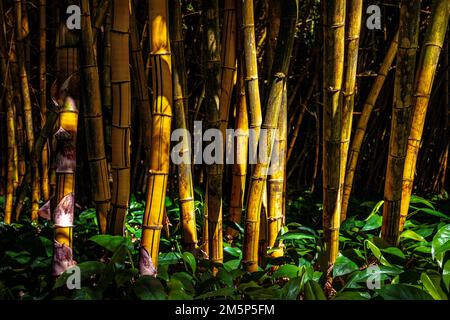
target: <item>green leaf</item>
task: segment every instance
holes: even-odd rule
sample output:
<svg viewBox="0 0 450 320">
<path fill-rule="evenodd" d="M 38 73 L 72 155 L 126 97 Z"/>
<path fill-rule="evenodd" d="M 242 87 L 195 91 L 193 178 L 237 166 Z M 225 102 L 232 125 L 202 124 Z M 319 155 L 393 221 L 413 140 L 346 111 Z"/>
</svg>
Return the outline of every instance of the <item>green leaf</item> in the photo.
<svg viewBox="0 0 450 320">
<path fill-rule="evenodd" d="M 32 257 L 30 253 L 31 252 L 25 251 L 16 252 L 14 251 L 6 251 L 5 254 L 7 256 L 18 263 L 22 265 L 29 263 L 31 261 Z"/>
<path fill-rule="evenodd" d="M 196 270 L 196 262 L 195 258 L 193 254 L 189 252 L 184 252 L 182 256 L 182 258 L 185 263 L 186 269 L 188 269 L 188 265 L 189 266 L 189 270 L 188 271 L 192 273 L 193 274 L 195 274 Z"/>
<path fill-rule="evenodd" d="M 289 278 L 293 278 L 298 277 L 300 272 L 301 272 L 300 268 L 294 265 L 287 264 L 280 267 L 280 268 L 273 273 L 272 277 L 276 279 L 279 278 L 285 277 Z"/>
<path fill-rule="evenodd" d="M 118 249 L 120 245 L 124 244 L 126 240 L 127 239 L 121 236 L 101 235 L 97 235 L 92 237 L 89 240 L 94 242 L 100 246 L 112 252 L 114 252 Z"/>
<path fill-rule="evenodd" d="M 168 299 L 171 300 L 191 300 L 194 298 L 186 292 L 184 286 L 182 282 L 176 278 L 172 277 L 169 281 L 168 283 L 169 291 L 169 295 Z"/>
<path fill-rule="evenodd" d="M 450 220 L 450 217 L 444 214 L 443 213 L 433 209 L 427 208 L 417 208 L 419 211 L 427 214 L 430 215 L 445 219 Z"/>
<path fill-rule="evenodd" d="M 432 257 L 437 259 L 438 263 L 442 267 L 443 254 L 448 250 L 450 249 L 450 224 L 448 224 L 439 229 L 439 230 L 434 237 L 432 241 Z"/>
<path fill-rule="evenodd" d="M 228 271 L 235 270 L 238 268 L 241 262 L 241 260 L 239 259 L 236 259 L 228 261 L 223 264 L 224 269 Z"/>
<path fill-rule="evenodd" d="M 353 272 L 359 270 L 359 268 L 357 264 L 343 255 L 338 256 L 337 258 L 333 268 L 333 277 L 337 277 L 345 275 Z"/>
<path fill-rule="evenodd" d="M 302 289 L 302 277 L 297 277 L 290 279 L 284 286 L 282 290 L 282 296 L 284 300 L 297 300 L 300 293 Z"/>
<path fill-rule="evenodd" d="M 432 209 L 434 209 L 434 207 L 432 203 L 425 199 L 421 197 L 415 195 L 411 195 L 410 200 L 410 204 L 423 204 L 428 207 Z"/>
<path fill-rule="evenodd" d="M 310 239 L 315 239 L 315 236 L 313 235 L 301 232 L 288 232 L 278 237 L 278 240 L 293 240 Z"/>
<path fill-rule="evenodd" d="M 351 291 L 343 291 L 345 292 L 338 293 L 334 296 L 332 300 L 370 300 L 371 297 L 369 293 L 365 292 Z"/>
<path fill-rule="evenodd" d="M 242 255 L 242 250 L 236 247 L 224 247 L 224 251 L 228 254 L 234 257 L 241 257 Z"/>
<path fill-rule="evenodd" d="M 374 214 L 368 219 L 366 223 L 362 229 L 362 231 L 368 231 L 377 229 L 381 227 L 382 223 L 382 216 L 377 214 Z"/>
<path fill-rule="evenodd" d="M 425 238 L 422 236 L 418 234 L 412 230 L 406 230 L 401 233 L 400 238 L 404 238 L 413 240 L 421 242 L 426 242 Z"/>
<path fill-rule="evenodd" d="M 308 280 L 305 284 L 304 292 L 305 296 L 305 300 L 327 300 L 324 293 L 322 288 L 321 287 L 317 282 L 312 280 Z"/>
<path fill-rule="evenodd" d="M 424 272 L 423 271 L 420 278 L 426 291 L 436 300 L 447 300 L 447 297 L 440 287 L 440 283 L 441 279 L 439 274 L 435 275 L 430 274 L 430 275 Z"/>
<path fill-rule="evenodd" d="M 448 260 L 445 264 L 443 268 L 443 272 L 442 277 L 446 290 L 450 293 L 450 260 Z"/>
<path fill-rule="evenodd" d="M 416 287 L 411 285 L 403 284 L 393 284 L 384 287 L 376 292 L 385 300 L 431 300 L 433 299 L 427 292 Z"/>
<path fill-rule="evenodd" d="M 160 281 L 150 276 L 141 276 L 136 282 L 133 288 L 133 290 L 137 297 L 142 300 L 166 300 L 166 295 L 163 286 Z"/>
<path fill-rule="evenodd" d="M 103 273 L 106 267 L 106 264 L 96 261 L 88 261 L 78 264 L 77 266 L 80 270 L 80 280 L 83 281 L 90 278 L 95 275 L 99 275 Z M 61 287 L 66 285 L 68 278 L 73 274 L 73 270 L 74 269 L 70 268 L 58 277 L 53 288 L 54 289 Z"/>
<path fill-rule="evenodd" d="M 191 293 L 195 293 L 195 290 L 193 284 L 193 277 L 189 274 L 185 272 L 177 272 L 172 275 L 171 280 L 173 279 L 177 279 L 179 281 L 183 284 L 183 289 L 188 292 Z"/>
<path fill-rule="evenodd" d="M 228 287 L 224 288 L 220 288 L 220 289 L 205 293 L 196 297 L 195 299 L 205 299 L 210 298 L 225 297 L 225 298 L 234 296 L 236 293 L 235 289 L 231 287 Z"/>
<path fill-rule="evenodd" d="M 181 256 L 178 252 L 169 252 L 167 253 L 160 253 L 158 259 L 158 265 L 167 265 L 176 264 L 180 262 Z"/>
<path fill-rule="evenodd" d="M 369 215 L 366 219 L 365 221 L 369 221 L 372 217 L 373 216 L 377 214 L 380 210 L 380 209 L 384 203 L 384 200 L 382 200 L 378 202 L 374 207 Z"/>
</svg>

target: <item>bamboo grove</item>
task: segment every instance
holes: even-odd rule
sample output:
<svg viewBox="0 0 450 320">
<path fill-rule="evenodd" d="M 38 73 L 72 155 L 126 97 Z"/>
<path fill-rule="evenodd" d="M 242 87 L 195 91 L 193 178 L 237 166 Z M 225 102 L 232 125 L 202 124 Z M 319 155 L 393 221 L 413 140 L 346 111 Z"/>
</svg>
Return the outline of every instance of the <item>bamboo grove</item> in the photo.
<svg viewBox="0 0 450 320">
<path fill-rule="evenodd" d="M 282 257 L 286 248 L 279 236 L 288 219 L 286 207 L 304 189 L 323 198 L 322 217 L 316 224 L 321 231 L 324 253 L 320 268 L 330 273 L 340 250 L 340 225 L 352 216 L 353 200 L 374 194 L 384 199 L 381 238 L 395 247 L 408 217 L 411 194 L 443 194 L 448 187 L 449 113 L 448 25 L 450 8 L 449 0 L 392 0 L 383 5 L 381 30 L 368 27 L 370 0 L 213 0 L 209 1 L 155 0 L 2 0 L 0 8 L 0 164 L 0 195 L 5 197 L 0 213 L 5 225 L 27 218 L 36 224 L 48 219 L 54 226 L 53 276 L 57 277 L 76 263 L 73 220 L 80 208 L 95 208 L 99 234 L 124 235 L 131 196 L 141 196 L 145 201 L 139 257 L 139 274 L 157 276 L 161 237 L 170 237 L 166 201 L 169 196 L 179 201 L 183 248 L 214 264 L 214 269 L 223 263 L 225 242 L 233 246 L 243 229 L 243 265 L 248 272 L 257 272 L 271 258 Z M 199 192 L 206 202 L 199 213 L 195 204 Z M 203 141 L 193 141 L 196 131 L 200 130 Z M 174 163 L 173 154 L 188 161 Z M 203 159 L 208 151 L 214 162 Z M 182 129 L 176 140 L 172 135 Z"/>
</svg>

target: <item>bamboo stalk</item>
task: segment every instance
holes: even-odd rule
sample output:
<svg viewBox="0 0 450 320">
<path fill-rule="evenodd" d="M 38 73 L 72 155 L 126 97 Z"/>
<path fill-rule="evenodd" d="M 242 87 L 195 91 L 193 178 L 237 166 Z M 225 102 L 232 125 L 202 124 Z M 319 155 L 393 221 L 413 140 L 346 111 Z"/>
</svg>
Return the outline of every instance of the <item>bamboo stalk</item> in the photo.
<svg viewBox="0 0 450 320">
<path fill-rule="evenodd" d="M 140 134 L 144 151 L 145 160 L 143 158 L 145 165 L 150 158 L 151 142 L 151 114 L 150 99 L 145 71 L 145 67 L 142 54 L 142 48 L 140 44 L 138 29 L 136 21 L 135 10 L 133 10 L 131 15 L 130 26 L 130 41 L 132 64 L 134 71 L 134 79 L 136 84 L 138 112 L 139 116 L 139 123 L 141 131 Z M 147 169 L 147 164 L 143 167 Z"/>
<path fill-rule="evenodd" d="M 25 125 L 28 151 L 31 155 L 34 145 L 34 134 L 33 117 L 28 76 L 27 68 L 24 51 L 24 39 L 28 30 L 24 27 L 22 17 L 23 17 L 22 0 L 15 0 L 14 5 L 16 24 L 15 35 L 16 33 L 17 58 L 19 64 L 20 80 L 21 90 L 23 102 L 23 107 L 25 118 Z M 31 159 L 32 181 L 31 179 L 32 198 L 31 219 L 35 222 L 38 218 L 40 192 L 38 163 L 35 159 Z"/>
<path fill-rule="evenodd" d="M 130 16 L 130 4 L 129 0 L 116 0 L 113 4 L 112 16 L 111 39 L 111 74 L 112 92 L 113 112 L 111 133 L 112 135 L 112 159 L 111 166 L 113 179 L 111 209 L 111 215 L 108 219 L 109 225 L 109 232 L 116 235 L 123 235 L 125 227 L 126 214 L 128 209 L 131 185 L 131 166 L 130 162 L 131 126 L 131 84 L 129 48 Z"/>
<path fill-rule="evenodd" d="M 346 220 L 349 199 L 351 194 L 356 167 L 367 128 L 373 109 L 377 101 L 398 50 L 398 30 L 391 43 L 378 72 L 362 110 L 360 117 L 356 126 L 356 130 L 352 141 L 349 153 L 345 179 L 342 204 L 341 221 Z"/>
<path fill-rule="evenodd" d="M 425 120 L 437 67 L 438 67 L 440 54 L 443 47 L 449 21 L 450 9 L 450 2 L 446 0 L 434 0 L 432 10 L 431 19 L 427 31 L 422 49 L 421 55 L 415 82 L 413 101 L 413 110 L 411 127 L 408 139 L 405 163 L 403 174 L 399 232 L 403 232 L 403 227 L 407 216 L 414 179 L 414 175 L 419 151 L 422 138 Z"/>
<path fill-rule="evenodd" d="M 149 2 L 149 16 L 151 63 L 153 93 L 152 100 L 153 107 L 152 120 L 152 144 L 147 193 L 147 201 L 144 214 L 139 267 L 141 275 L 156 275 L 160 240 L 165 199 L 169 169 L 169 159 L 170 137 L 172 114 L 172 73 L 168 13 L 168 4 L 166 0 L 157 0 Z"/>
<path fill-rule="evenodd" d="M 347 161 L 348 157 L 350 140 L 352 129 L 354 104 L 356 85 L 356 78 L 358 66 L 359 49 L 362 15 L 363 1 L 359 0 L 347 0 L 347 14 L 346 39 L 344 76 L 343 83 L 343 89 L 341 92 L 342 115 L 341 140 L 341 155 L 340 184 L 344 184 L 345 180 Z M 341 213 L 340 220 L 344 221 L 346 217 L 344 212 L 341 207 Z M 345 199 L 342 194 L 340 199 Z M 340 192 L 344 192 L 342 186 Z"/>
<path fill-rule="evenodd" d="M 323 125 L 323 219 L 325 249 L 328 264 L 334 264 L 339 248 L 339 233 L 341 208 L 342 182 L 341 166 L 342 116 L 342 105 L 340 99 L 343 81 L 344 71 L 345 31 L 346 0 L 330 0 L 323 4 L 324 43 L 323 80 L 324 100 Z M 328 265 L 321 268 L 327 269 Z"/>
<path fill-rule="evenodd" d="M 416 61 L 416 53 L 418 46 L 419 23 L 420 17 L 420 0 L 409 1 L 403 0 L 401 5 L 399 35 L 399 43 L 394 91 L 394 99 L 389 150 L 385 182 L 382 233 L 382 238 L 391 244 L 396 246 L 399 235 L 400 211 L 402 197 L 402 178 L 405 162 L 408 133 L 410 129 L 413 103 L 414 76 Z"/>
<path fill-rule="evenodd" d="M 47 99 L 47 61 L 46 57 L 47 27 L 46 11 L 47 5 L 47 0 L 39 0 L 40 39 L 39 48 L 39 69 L 40 91 L 41 122 L 42 127 L 45 124 Z M 49 183 L 49 158 L 48 141 L 44 146 L 41 158 L 41 188 L 44 201 L 48 201 L 50 196 Z"/>
<path fill-rule="evenodd" d="M 103 119 L 101 103 L 100 83 L 95 50 L 93 45 L 94 41 L 92 33 L 89 3 L 88 0 L 82 0 L 82 33 L 81 31 L 83 45 L 82 50 L 84 65 L 82 68 L 83 81 L 88 85 L 85 86 L 86 98 L 86 105 L 84 111 L 84 119 L 86 143 L 88 147 L 86 151 L 89 164 L 92 186 L 91 190 L 93 199 L 96 205 L 97 217 L 99 224 L 100 232 L 105 234 L 107 226 L 107 216 L 109 212 L 111 196 L 108 175 L 107 162 L 105 152 L 103 124 Z"/>
<path fill-rule="evenodd" d="M 259 87 L 257 56 L 257 52 L 255 34 L 254 9 L 253 0 L 242 0 L 242 24 L 244 43 L 245 65 L 246 70 L 245 77 L 249 109 L 249 128 L 252 134 L 250 135 L 249 148 L 250 157 L 256 158 L 256 155 L 260 130 L 262 122 L 262 115 L 260 94 Z"/>
<path fill-rule="evenodd" d="M 194 200 L 194 192 L 191 165 L 191 151 L 190 140 L 187 133 L 186 109 L 188 108 L 187 89 L 187 78 L 185 62 L 184 39 L 182 32 L 182 27 L 181 0 L 176 0 L 173 2 L 172 15 L 172 44 L 173 52 L 172 61 L 174 69 L 173 72 L 174 107 L 175 127 L 183 130 L 182 143 L 179 154 L 181 158 L 188 159 L 177 166 L 178 170 L 178 184 L 181 210 L 183 229 L 183 244 L 187 250 L 192 250 L 196 248 L 198 242 L 197 237 L 196 222 Z"/>
<path fill-rule="evenodd" d="M 237 25 L 236 16 L 236 0 L 225 0 L 224 5 L 224 18 L 221 34 L 221 50 L 220 50 L 222 66 L 221 73 L 221 79 L 220 84 L 221 84 L 219 100 L 220 110 L 220 127 L 223 137 L 225 137 L 229 119 L 229 112 L 233 88 L 235 83 L 236 69 L 236 61 L 237 49 L 236 40 L 237 34 L 236 23 Z"/>
<path fill-rule="evenodd" d="M 205 52 L 205 83 L 206 87 L 205 98 L 205 103 L 207 114 L 208 129 L 220 129 L 220 94 L 221 80 L 220 76 L 221 60 L 221 54 L 219 30 L 219 9 L 218 0 L 203 2 L 203 24 L 205 32 L 203 36 Z M 214 264 L 221 264 L 223 259 L 222 209 L 223 204 L 222 193 L 223 165 L 218 161 L 207 165 L 207 172 L 208 212 L 209 255 L 209 257 Z M 224 140 L 214 141 L 216 155 L 220 155 L 221 159 L 224 159 Z"/>
<path fill-rule="evenodd" d="M 277 130 L 278 122 L 283 96 L 283 92 L 288 70 L 293 47 L 297 19 L 298 5 L 297 0 L 283 1 L 282 10 L 282 18 L 279 38 L 276 51 L 276 57 L 273 66 L 271 85 L 264 122 L 261 128 L 264 129 L 264 134 L 260 138 L 260 147 L 264 147 L 265 154 L 259 157 L 252 174 L 250 184 L 244 238 L 244 253 L 243 262 L 249 272 L 256 272 L 258 269 L 258 246 L 260 227 L 260 217 L 263 193 L 267 178 L 269 164 L 271 160 L 275 135 Z"/>
</svg>

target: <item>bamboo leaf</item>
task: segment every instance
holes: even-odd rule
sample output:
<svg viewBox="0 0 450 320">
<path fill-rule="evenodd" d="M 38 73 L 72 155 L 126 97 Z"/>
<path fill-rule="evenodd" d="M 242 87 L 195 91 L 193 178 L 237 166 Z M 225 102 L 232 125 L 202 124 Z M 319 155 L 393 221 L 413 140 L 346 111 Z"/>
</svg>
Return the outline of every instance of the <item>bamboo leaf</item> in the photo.
<svg viewBox="0 0 450 320">
<path fill-rule="evenodd" d="M 412 239 L 413 240 L 421 242 L 426 242 L 425 238 L 418 234 L 412 230 L 407 230 L 401 233 L 400 238 Z"/>
<path fill-rule="evenodd" d="M 431 300 L 433 299 L 427 292 L 416 287 L 411 285 L 403 284 L 395 284 L 384 287 L 376 292 L 385 300 Z"/>
<path fill-rule="evenodd" d="M 440 287 L 440 275 L 430 275 L 424 272 L 423 271 L 420 278 L 422 282 L 424 287 L 431 296 L 436 300 L 447 300 L 447 297 Z"/>
<path fill-rule="evenodd" d="M 189 271 L 193 274 L 195 274 L 196 270 L 196 262 L 195 258 L 192 253 L 188 252 L 184 252 L 182 256 L 182 258 L 185 263 L 186 269 L 189 269 L 188 271 Z M 189 268 L 188 267 L 189 265 Z"/>
</svg>

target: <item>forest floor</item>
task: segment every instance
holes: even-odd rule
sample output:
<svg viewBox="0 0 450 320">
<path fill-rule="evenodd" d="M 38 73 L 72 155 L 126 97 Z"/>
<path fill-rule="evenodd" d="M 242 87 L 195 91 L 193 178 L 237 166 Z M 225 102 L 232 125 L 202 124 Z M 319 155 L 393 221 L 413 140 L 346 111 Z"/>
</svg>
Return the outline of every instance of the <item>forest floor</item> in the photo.
<svg viewBox="0 0 450 320">
<path fill-rule="evenodd" d="M 319 267 L 322 259 L 321 228 L 322 207 L 320 199 L 307 191 L 287 202 L 286 224 L 279 236 L 284 248 L 284 257 L 264 259 L 265 268 L 253 274 L 245 272 L 242 266 L 242 225 L 232 225 L 240 232 L 233 243 L 224 243 L 224 263 L 218 269 L 217 275 L 213 276 L 211 262 L 200 257 L 199 250 L 193 254 L 182 250 L 178 200 L 166 197 L 166 205 L 170 225 L 162 235 L 157 278 L 139 277 L 137 268 L 140 228 L 144 210 L 144 202 L 133 196 L 126 224 L 126 237 L 98 235 L 95 209 L 77 210 L 74 234 L 74 255 L 79 267 L 81 283 L 79 289 L 69 290 L 67 285 L 73 272 L 67 272 L 55 280 L 50 274 L 53 251 L 53 229 L 50 222 L 31 223 L 24 213 L 20 222 L 10 225 L 0 224 L 0 299 L 12 300 L 71 299 L 93 300 L 102 299 L 211 299 L 256 300 L 265 299 L 302 300 L 333 299 L 337 300 L 376 299 L 424 299 L 447 300 L 450 293 L 450 206 L 447 196 L 432 197 L 428 200 L 415 196 L 411 200 L 410 212 L 398 247 L 390 247 L 379 238 L 382 216 L 382 201 L 352 201 L 349 218 L 341 225 L 340 246 L 341 251 L 332 271 L 332 288 L 327 281 L 331 278 Z M 201 219 L 204 203 L 203 194 L 196 189 L 196 209 L 199 233 L 201 230 Z"/>
</svg>

